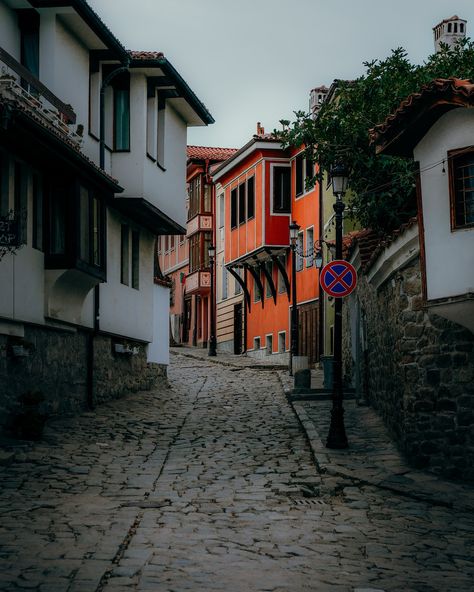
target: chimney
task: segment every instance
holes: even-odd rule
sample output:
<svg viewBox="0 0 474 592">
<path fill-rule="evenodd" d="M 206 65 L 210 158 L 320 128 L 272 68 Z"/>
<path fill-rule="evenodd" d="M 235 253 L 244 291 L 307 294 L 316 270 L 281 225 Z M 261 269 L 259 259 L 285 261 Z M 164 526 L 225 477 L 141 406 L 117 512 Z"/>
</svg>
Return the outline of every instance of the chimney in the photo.
<svg viewBox="0 0 474 592">
<path fill-rule="evenodd" d="M 265 133 L 265 131 L 263 127 L 262 127 L 260 122 L 257 122 L 257 136 L 263 136 Z"/>
</svg>

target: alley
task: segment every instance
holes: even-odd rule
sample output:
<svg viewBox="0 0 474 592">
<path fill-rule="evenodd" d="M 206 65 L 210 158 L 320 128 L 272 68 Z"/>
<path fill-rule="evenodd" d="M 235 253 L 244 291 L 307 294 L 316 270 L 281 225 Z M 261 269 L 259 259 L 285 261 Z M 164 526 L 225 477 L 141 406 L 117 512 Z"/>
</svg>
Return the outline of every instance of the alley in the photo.
<svg viewBox="0 0 474 592">
<path fill-rule="evenodd" d="M 285 396 L 276 370 L 227 366 L 174 354 L 169 372 L 170 388 L 159 392 L 133 394 L 75 418 L 64 418 L 50 423 L 43 442 L 4 449 L 0 471 L 0 590 L 7 592 L 26 589 L 41 592 L 118 592 L 148 590 L 163 592 L 200 591 L 346 592 L 369 590 L 428 592 L 470 591 L 474 568 L 472 557 L 473 513 L 446 508 L 332 476 L 318 474 L 303 432 Z"/>
</svg>

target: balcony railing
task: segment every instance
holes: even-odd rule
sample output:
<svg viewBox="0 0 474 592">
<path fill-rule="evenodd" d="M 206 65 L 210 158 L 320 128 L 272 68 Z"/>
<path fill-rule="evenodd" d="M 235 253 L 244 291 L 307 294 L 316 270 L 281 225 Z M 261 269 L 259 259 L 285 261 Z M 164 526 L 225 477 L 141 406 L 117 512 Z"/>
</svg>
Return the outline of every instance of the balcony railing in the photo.
<svg viewBox="0 0 474 592">
<path fill-rule="evenodd" d="M 35 114 L 46 123 L 60 131 L 78 146 L 82 144 L 83 138 L 72 126 L 76 121 L 76 115 L 71 107 L 65 104 L 4 49 L 0 48 L 0 94 L 5 98 L 18 101 L 28 111 Z"/>
</svg>

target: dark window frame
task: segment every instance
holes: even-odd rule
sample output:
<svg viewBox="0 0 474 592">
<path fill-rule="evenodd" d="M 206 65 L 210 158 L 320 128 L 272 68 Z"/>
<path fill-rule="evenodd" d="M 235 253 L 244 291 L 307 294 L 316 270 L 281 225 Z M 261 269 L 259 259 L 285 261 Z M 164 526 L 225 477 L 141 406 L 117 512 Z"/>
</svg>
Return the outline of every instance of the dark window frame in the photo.
<svg viewBox="0 0 474 592">
<path fill-rule="evenodd" d="M 246 220 L 246 183 L 244 182 L 239 184 L 238 189 L 238 221 L 239 225 L 245 224 Z"/>
<path fill-rule="evenodd" d="M 236 187 L 230 191 L 230 206 L 231 204 L 230 210 L 231 218 L 230 220 L 231 230 L 237 228 L 238 210 L 238 188 Z"/>
<path fill-rule="evenodd" d="M 255 216 L 255 175 L 250 176 L 246 181 L 247 201 L 247 220 L 253 219 Z"/>
<path fill-rule="evenodd" d="M 451 231 L 463 230 L 474 227 L 474 214 L 471 213 L 471 208 L 474 208 L 474 175 L 467 177 L 463 177 L 463 179 L 472 179 L 472 190 L 466 191 L 466 187 L 462 188 L 458 188 L 459 176 L 459 170 L 461 167 L 472 166 L 474 169 L 474 150 L 459 149 L 461 150 L 448 151 L 449 171 L 450 216 Z M 460 204 L 464 204 L 464 222 L 459 221 L 460 208 Z M 469 198 L 465 199 L 466 192 L 470 195 Z"/>
<path fill-rule="evenodd" d="M 273 206 L 272 213 L 277 214 L 291 214 L 291 168 L 288 166 L 275 165 L 273 168 Z"/>
<path fill-rule="evenodd" d="M 130 95 L 130 74 L 127 72 L 123 72 L 115 77 L 112 81 L 113 95 L 113 148 L 114 152 L 130 152 L 131 148 L 131 115 L 130 110 L 131 106 Z M 126 98 L 127 117 L 126 120 L 126 143 L 122 146 L 118 146 L 118 131 L 120 123 L 117 112 L 118 110 L 118 101 L 120 95 Z"/>
</svg>

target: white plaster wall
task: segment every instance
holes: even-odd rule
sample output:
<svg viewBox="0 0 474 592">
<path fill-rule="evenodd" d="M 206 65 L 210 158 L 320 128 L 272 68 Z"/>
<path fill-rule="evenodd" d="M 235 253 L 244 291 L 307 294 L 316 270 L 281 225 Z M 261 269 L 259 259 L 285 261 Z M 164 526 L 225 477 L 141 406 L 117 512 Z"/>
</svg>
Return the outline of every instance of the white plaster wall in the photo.
<svg viewBox="0 0 474 592">
<path fill-rule="evenodd" d="M 449 183 L 447 151 L 470 146 L 474 143 L 474 110 L 459 108 L 444 114 L 431 128 L 415 148 L 413 157 L 420 162 L 426 255 L 427 292 L 428 300 L 449 297 L 474 291 L 474 229 L 451 231 L 450 218 Z M 445 166 L 446 173 L 442 173 L 443 165 L 439 164 L 428 170 L 422 170 L 443 160 L 446 159 Z"/>
<path fill-rule="evenodd" d="M 167 104 L 165 112 L 165 140 L 164 156 L 162 164 L 166 170 L 164 171 L 149 159 L 145 159 L 144 168 L 144 197 L 181 226 L 186 227 L 186 209 L 185 205 L 186 187 L 186 140 L 187 128 L 185 123 L 173 109 Z"/>
<path fill-rule="evenodd" d="M 168 288 L 155 284 L 153 290 L 153 340 L 148 347 L 148 354 L 147 361 L 151 362 L 169 365 L 169 325 L 170 321 L 169 314 L 169 304 L 170 292 Z"/>
<path fill-rule="evenodd" d="M 112 158 L 112 174 L 124 188 L 123 197 L 143 197 L 175 221 L 185 227 L 186 223 L 186 211 L 185 202 L 186 150 L 187 128 L 186 124 L 176 112 L 167 104 L 165 115 L 165 146 L 163 163 L 164 171 L 155 163 L 146 157 L 147 145 L 147 111 L 146 78 L 143 74 L 131 74 L 130 100 L 131 108 L 131 141 L 130 152 L 122 153 L 113 153 Z"/>
<path fill-rule="evenodd" d="M 153 254 L 154 236 L 140 228 L 140 254 L 139 291 L 121 283 L 121 223 L 130 223 L 110 209 L 107 216 L 107 231 L 108 235 L 107 254 L 107 282 L 100 285 L 100 329 L 104 331 L 135 339 L 151 342 L 153 338 L 153 324 L 151 320 L 153 316 Z"/>
<path fill-rule="evenodd" d="M 89 51 L 57 18 L 56 23 L 56 57 L 53 92 L 64 102 L 72 106 L 77 116 L 76 124 L 83 124 L 86 131 L 88 120 L 89 85 Z"/>
<path fill-rule="evenodd" d="M 8 7 L 6 5 L 3 1 L 0 1 L 0 46 L 4 49 L 19 61 L 20 61 L 20 38 L 18 26 L 18 21 L 16 13 Z"/>
</svg>

